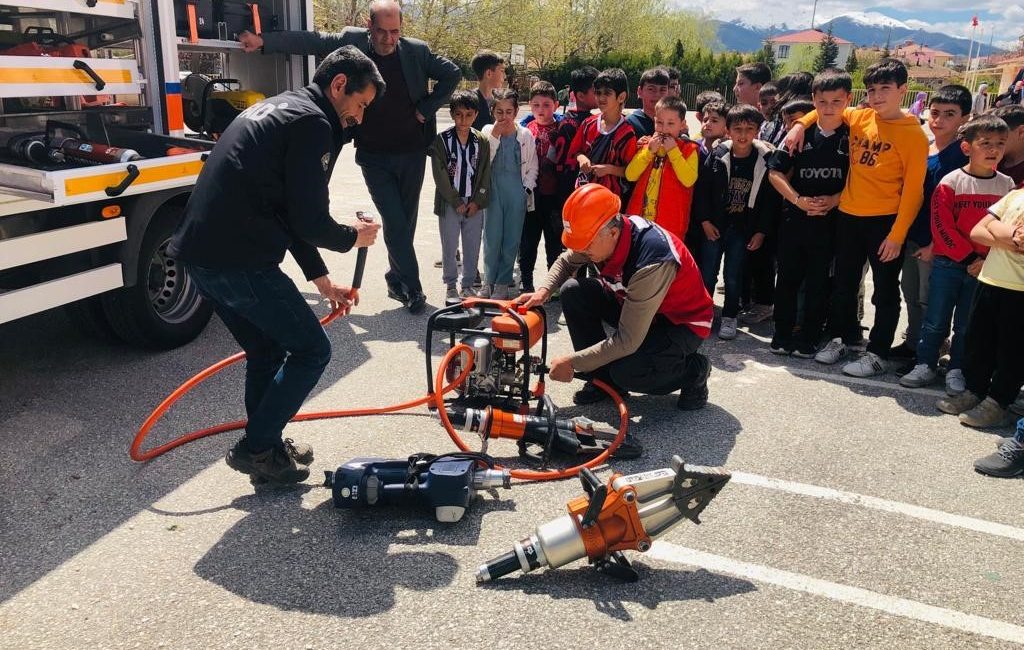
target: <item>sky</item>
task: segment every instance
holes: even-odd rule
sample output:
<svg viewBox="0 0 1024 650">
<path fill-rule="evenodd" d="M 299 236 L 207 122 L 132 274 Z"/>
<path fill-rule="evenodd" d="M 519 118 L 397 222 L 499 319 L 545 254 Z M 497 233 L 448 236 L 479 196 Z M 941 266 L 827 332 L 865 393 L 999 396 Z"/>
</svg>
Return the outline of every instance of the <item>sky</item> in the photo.
<svg viewBox="0 0 1024 650">
<path fill-rule="evenodd" d="M 970 9 L 951 8 L 949 0 L 890 0 L 889 4 L 879 5 L 877 0 L 819 0 L 815 22 L 819 24 L 835 16 L 853 12 L 868 12 L 882 14 L 917 28 L 969 38 L 971 34 L 971 17 L 977 14 L 979 22 L 975 37 L 987 44 L 991 36 L 996 47 L 1016 48 L 1019 43 L 1018 39 L 1024 32 L 1024 6 L 1000 0 L 979 0 L 974 3 L 954 3 L 960 6 L 968 5 Z M 761 26 L 785 23 L 792 29 L 809 28 L 814 0 L 732 0 L 709 3 L 705 0 L 676 0 L 677 5 L 726 21 L 738 18 L 749 24 Z"/>
</svg>

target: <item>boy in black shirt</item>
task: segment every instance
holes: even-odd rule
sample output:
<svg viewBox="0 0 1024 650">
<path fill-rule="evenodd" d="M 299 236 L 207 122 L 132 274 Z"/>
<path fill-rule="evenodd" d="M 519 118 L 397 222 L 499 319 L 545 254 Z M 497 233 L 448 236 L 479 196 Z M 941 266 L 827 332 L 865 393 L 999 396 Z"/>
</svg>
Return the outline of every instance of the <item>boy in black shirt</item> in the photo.
<svg viewBox="0 0 1024 650">
<path fill-rule="evenodd" d="M 774 151 L 768 162 L 769 180 L 785 201 L 779 233 L 778 268 L 775 309 L 775 334 L 770 345 L 771 353 L 792 354 L 801 358 L 814 358 L 822 333 L 828 302 L 828 276 L 833 254 L 834 214 L 844 187 L 849 165 L 849 128 L 843 124 L 843 111 L 848 105 L 852 88 L 851 77 L 846 73 L 830 68 L 816 75 L 812 87 L 813 104 L 790 102 L 781 110 L 787 125 L 813 109 L 818 110 L 818 121 L 799 152 L 791 155 L 784 147 Z M 803 323 L 797 323 L 797 303 L 800 287 L 805 281 L 806 285 Z M 794 328 L 798 325 L 800 334 L 794 336 Z"/>
<path fill-rule="evenodd" d="M 728 340 L 736 338 L 744 266 L 748 253 L 761 248 L 772 221 L 772 214 L 777 209 L 775 192 L 768 186 L 766 160 L 771 151 L 770 146 L 756 139 L 763 118 L 754 106 L 742 104 L 729 109 L 726 118 L 729 140 L 718 145 L 708 156 L 698 174 L 694 205 L 694 220 L 700 222 L 706 238 L 702 246 L 700 266 L 706 289 L 713 295 L 724 256 L 725 297 L 718 338 Z"/>
<path fill-rule="evenodd" d="M 477 96 L 478 108 L 477 118 L 471 127 L 479 132 L 485 126 L 493 122 L 491 111 L 492 99 L 492 90 L 504 88 L 506 81 L 506 62 L 502 56 L 490 50 L 480 50 L 472 59 L 471 66 L 478 80 Z"/>
</svg>

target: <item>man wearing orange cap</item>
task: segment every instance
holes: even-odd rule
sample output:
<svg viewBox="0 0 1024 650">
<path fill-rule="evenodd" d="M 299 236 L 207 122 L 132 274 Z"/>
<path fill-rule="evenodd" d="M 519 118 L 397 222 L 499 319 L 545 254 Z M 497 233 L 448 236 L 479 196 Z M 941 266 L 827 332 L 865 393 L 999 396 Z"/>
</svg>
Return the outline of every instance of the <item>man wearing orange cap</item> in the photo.
<svg viewBox="0 0 1024 650">
<path fill-rule="evenodd" d="M 679 238 L 641 216 L 622 216 L 620 198 L 603 186 L 588 183 L 569 195 L 563 209 L 563 244 L 569 249 L 554 262 L 544 283 L 536 292 L 521 295 L 516 301 L 529 307 L 545 303 L 560 286 L 563 312 L 575 353 L 552 360 L 549 375 L 553 380 L 567 382 L 578 372 L 606 382 L 624 391 L 661 395 L 680 390 L 677 407 L 689 411 L 703 407 L 708 397 L 707 380 L 712 366 L 706 356 L 697 352 L 702 341 L 709 335 L 713 317 L 711 300 L 694 260 Z M 574 395 L 575 404 L 588 404 L 602 400 L 607 396 L 590 381 Z M 600 276 L 576 280 L 575 272 L 590 262 L 599 268 Z M 615 329 L 610 336 L 605 333 L 604 322 Z"/>
</svg>

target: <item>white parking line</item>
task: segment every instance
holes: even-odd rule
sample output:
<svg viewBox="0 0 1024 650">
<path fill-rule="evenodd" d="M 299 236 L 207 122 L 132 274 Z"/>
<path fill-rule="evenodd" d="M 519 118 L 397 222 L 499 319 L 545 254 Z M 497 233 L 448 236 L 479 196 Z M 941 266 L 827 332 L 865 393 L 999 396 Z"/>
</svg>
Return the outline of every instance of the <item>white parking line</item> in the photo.
<svg viewBox="0 0 1024 650">
<path fill-rule="evenodd" d="M 895 615 L 987 637 L 1024 644 L 1024 627 L 996 620 L 879 593 L 756 564 L 743 562 L 662 541 L 656 541 L 646 555 L 659 560 L 699 567 L 712 571 L 749 579 L 884 612 Z"/>
<path fill-rule="evenodd" d="M 1024 529 L 979 519 L 949 513 L 924 507 L 808 484 L 794 482 L 742 472 L 732 472 L 732 482 L 819 498 L 899 514 L 940 524 L 962 528 L 995 536 L 1003 537 L 1018 541 L 1024 541 Z"/>
<path fill-rule="evenodd" d="M 760 370 L 780 373 L 785 372 L 801 377 L 889 390 L 893 390 L 940 397 L 945 397 L 946 393 L 942 390 L 931 388 L 908 388 L 897 383 L 873 379 L 853 377 L 838 373 L 832 373 L 817 371 L 794 365 L 768 365 L 757 361 L 745 354 L 735 354 L 727 353 L 722 355 L 723 361 L 734 366 L 737 370 L 744 369 Z"/>
</svg>

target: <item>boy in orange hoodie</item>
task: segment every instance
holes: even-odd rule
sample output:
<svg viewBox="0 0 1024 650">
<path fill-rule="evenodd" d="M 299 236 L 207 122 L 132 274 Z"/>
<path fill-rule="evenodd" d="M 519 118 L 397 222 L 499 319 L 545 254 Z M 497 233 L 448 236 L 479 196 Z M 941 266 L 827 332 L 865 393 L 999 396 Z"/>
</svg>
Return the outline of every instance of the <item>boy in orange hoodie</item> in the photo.
<svg viewBox="0 0 1024 650">
<path fill-rule="evenodd" d="M 900 102 L 907 91 L 908 73 L 904 63 L 886 57 L 866 69 L 864 77 L 869 108 L 844 110 L 842 121 L 850 127 L 850 169 L 839 203 L 836 224 L 836 274 L 830 324 L 830 341 L 814 358 L 821 363 L 834 363 L 844 356 L 848 345 L 860 339 L 856 302 L 864 264 L 870 263 L 874 285 L 875 320 L 864 356 L 842 367 L 845 374 L 858 377 L 869 377 L 886 373 L 887 359 L 898 326 L 901 300 L 899 277 L 902 266 L 903 246 L 908 231 L 922 205 L 928 153 L 928 141 L 917 118 L 903 113 Z M 813 112 L 798 120 L 787 135 L 784 146 L 792 152 L 802 146 L 804 129 L 816 121 L 817 113 Z"/>
<path fill-rule="evenodd" d="M 658 224 L 681 239 L 685 239 L 688 227 L 694 187 L 699 169 L 699 144 L 681 136 L 687 107 L 679 97 L 665 97 L 658 101 L 655 108 L 655 135 L 642 137 L 637 144 L 637 152 L 626 168 L 626 180 L 636 183 L 625 213 L 632 215 L 639 215 Z"/>
</svg>

